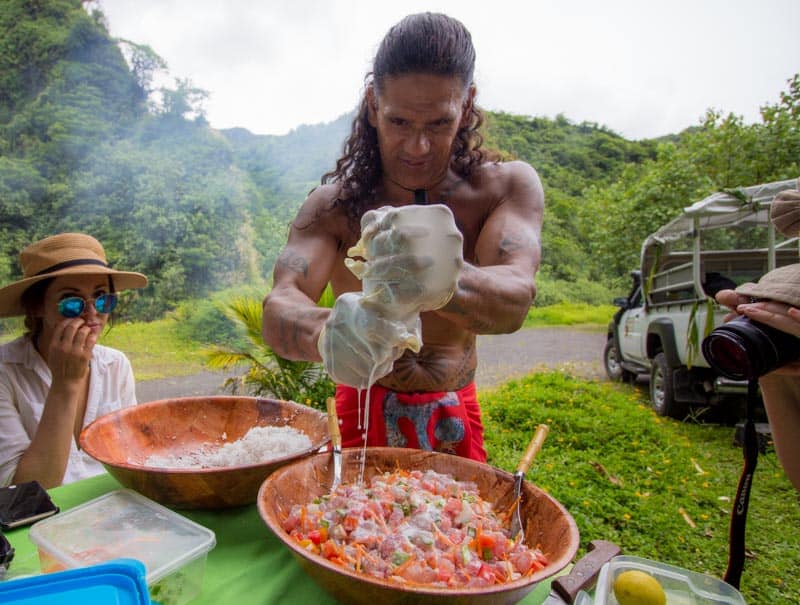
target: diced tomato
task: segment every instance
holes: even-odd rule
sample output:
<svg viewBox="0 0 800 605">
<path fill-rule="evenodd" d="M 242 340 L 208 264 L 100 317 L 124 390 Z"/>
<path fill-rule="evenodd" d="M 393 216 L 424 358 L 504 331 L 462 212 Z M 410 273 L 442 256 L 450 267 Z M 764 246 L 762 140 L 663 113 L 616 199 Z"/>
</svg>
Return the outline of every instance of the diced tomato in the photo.
<svg viewBox="0 0 800 605">
<path fill-rule="evenodd" d="M 480 552 L 487 550 L 492 550 L 496 546 L 497 540 L 495 536 L 491 534 L 487 533 L 481 533 L 478 538 L 478 547 Z"/>
<path fill-rule="evenodd" d="M 326 558 L 330 559 L 341 556 L 341 550 L 336 543 L 332 540 L 327 540 L 321 544 L 321 555 Z"/>
<path fill-rule="evenodd" d="M 350 532 L 354 531 L 359 525 L 359 520 L 357 516 L 348 514 L 344 519 L 342 523 L 346 531 Z"/>
<path fill-rule="evenodd" d="M 503 580 L 494 568 L 484 563 L 480 567 L 477 576 L 487 581 L 488 583 L 493 584 Z"/>
<path fill-rule="evenodd" d="M 308 537 L 314 544 L 318 545 L 326 540 L 327 540 L 327 529 L 324 527 L 320 527 L 319 529 L 315 529 L 308 532 Z"/>
</svg>

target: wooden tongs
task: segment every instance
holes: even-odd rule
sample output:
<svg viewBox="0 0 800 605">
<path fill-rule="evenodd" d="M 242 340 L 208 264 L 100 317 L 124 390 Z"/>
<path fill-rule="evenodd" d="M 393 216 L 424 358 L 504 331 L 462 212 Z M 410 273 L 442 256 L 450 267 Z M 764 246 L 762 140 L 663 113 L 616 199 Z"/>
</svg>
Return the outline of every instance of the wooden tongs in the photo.
<svg viewBox="0 0 800 605">
<path fill-rule="evenodd" d="M 520 531 L 524 531 L 520 514 L 521 492 L 522 483 L 525 475 L 532 463 L 536 455 L 541 448 L 549 430 L 548 425 L 544 424 L 538 425 L 532 438 L 524 454 L 517 467 L 514 477 L 515 481 L 514 488 L 514 509 L 511 519 L 511 538 L 514 539 Z"/>
</svg>

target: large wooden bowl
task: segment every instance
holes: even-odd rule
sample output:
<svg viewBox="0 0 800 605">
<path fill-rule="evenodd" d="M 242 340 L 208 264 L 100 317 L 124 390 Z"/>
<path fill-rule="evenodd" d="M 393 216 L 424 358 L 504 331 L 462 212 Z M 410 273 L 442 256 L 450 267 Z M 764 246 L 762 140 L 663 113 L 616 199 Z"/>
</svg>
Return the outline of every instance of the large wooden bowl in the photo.
<svg viewBox="0 0 800 605">
<path fill-rule="evenodd" d="M 532 575 L 509 583 L 483 588 L 465 588 L 455 589 L 406 586 L 390 580 L 382 580 L 344 568 L 304 549 L 283 530 L 282 525 L 294 504 L 308 503 L 314 498 L 329 492 L 333 471 L 332 454 L 321 453 L 294 462 L 276 471 L 265 480 L 259 491 L 257 502 L 259 512 L 266 525 L 288 546 L 307 573 L 341 603 L 370 605 L 421 604 L 495 605 L 516 603 L 531 591 L 537 583 L 563 569 L 573 558 L 579 546 L 579 532 L 571 515 L 555 499 L 528 482 L 523 482 L 521 513 L 525 530 L 525 541 L 529 546 L 541 548 L 550 561 L 548 566 Z M 429 469 L 451 474 L 458 480 L 475 482 L 482 497 L 494 503 L 496 510 L 507 510 L 514 498 L 514 475 L 481 463 L 452 455 L 413 449 L 387 448 L 366 448 L 365 483 L 375 474 L 400 468 L 408 470 Z M 362 448 L 343 449 L 343 482 L 356 482 L 360 473 Z"/>
<path fill-rule="evenodd" d="M 81 432 L 79 444 L 91 456 L 102 463 L 121 484 L 167 506 L 186 509 L 211 509 L 231 507 L 255 503 L 260 485 L 271 472 L 291 461 L 316 452 L 330 440 L 325 414 L 310 407 L 287 401 L 249 397 L 214 396 L 165 399 L 144 403 L 99 417 Z M 256 464 L 219 468 L 163 468 L 146 466 L 145 461 L 152 455 L 177 455 L 198 451 L 201 446 L 210 444 L 218 446 L 238 440 L 254 426 L 288 426 L 308 434 L 312 447 L 291 455 Z"/>
</svg>

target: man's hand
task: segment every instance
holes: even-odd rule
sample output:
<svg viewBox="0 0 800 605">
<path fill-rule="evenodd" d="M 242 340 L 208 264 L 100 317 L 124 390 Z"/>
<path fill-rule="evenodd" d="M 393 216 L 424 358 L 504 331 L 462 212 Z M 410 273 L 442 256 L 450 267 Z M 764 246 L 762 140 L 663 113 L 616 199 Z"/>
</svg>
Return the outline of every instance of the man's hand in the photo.
<svg viewBox="0 0 800 605">
<path fill-rule="evenodd" d="M 360 293 L 345 293 L 338 298 L 319 338 L 318 348 L 326 370 L 335 382 L 358 388 L 364 388 L 391 372 L 395 360 L 400 357 L 406 347 L 417 353 L 421 347 L 420 325 L 419 316 L 415 317 L 411 327 L 402 321 L 383 317 L 368 307 Z"/>
<path fill-rule="evenodd" d="M 362 236 L 358 243 L 348 251 L 348 256 L 362 256 L 367 262 L 358 261 L 348 258 L 345 262 L 352 272 L 363 281 L 365 305 L 379 309 L 382 314 L 398 317 L 407 317 L 414 314 L 442 308 L 453 295 L 463 263 L 463 238 L 455 223 L 452 213 L 447 206 L 437 204 L 428 206 L 385 207 L 365 213 L 362 219 Z"/>
</svg>

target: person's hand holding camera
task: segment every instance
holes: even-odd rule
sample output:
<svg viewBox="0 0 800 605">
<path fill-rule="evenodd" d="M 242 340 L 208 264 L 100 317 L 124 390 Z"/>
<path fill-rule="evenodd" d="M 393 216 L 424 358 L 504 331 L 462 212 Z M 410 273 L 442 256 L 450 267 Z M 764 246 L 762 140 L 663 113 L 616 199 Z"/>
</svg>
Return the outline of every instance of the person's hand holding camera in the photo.
<svg viewBox="0 0 800 605">
<path fill-rule="evenodd" d="M 782 302 L 767 300 L 760 300 L 753 302 L 752 298 L 729 289 L 717 292 L 716 301 L 732 310 L 725 318 L 725 322 L 744 316 L 752 320 L 800 338 L 800 309 Z M 774 374 L 795 375 L 800 376 L 800 359 L 785 364 L 770 372 Z"/>
</svg>

